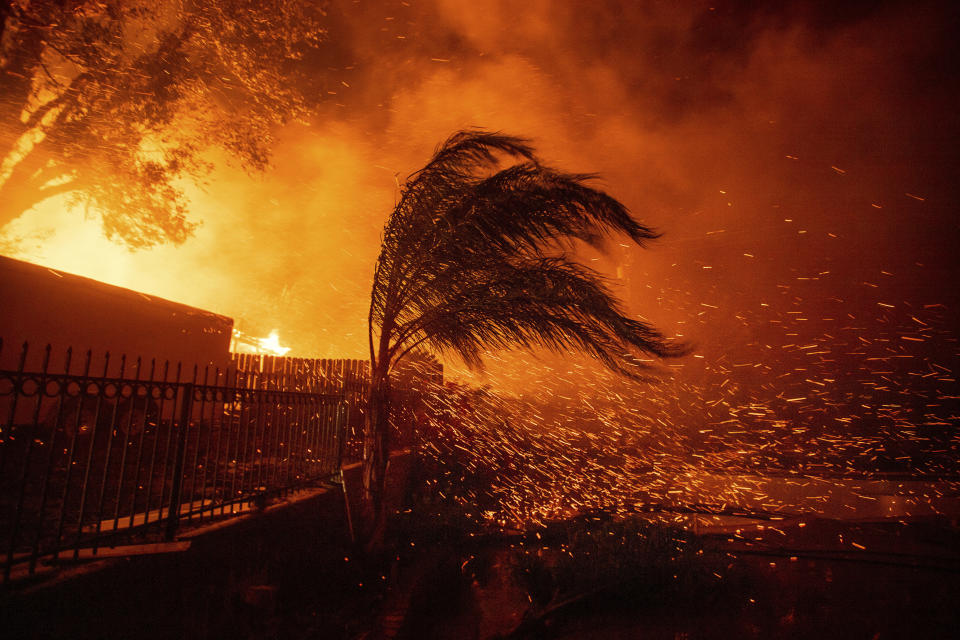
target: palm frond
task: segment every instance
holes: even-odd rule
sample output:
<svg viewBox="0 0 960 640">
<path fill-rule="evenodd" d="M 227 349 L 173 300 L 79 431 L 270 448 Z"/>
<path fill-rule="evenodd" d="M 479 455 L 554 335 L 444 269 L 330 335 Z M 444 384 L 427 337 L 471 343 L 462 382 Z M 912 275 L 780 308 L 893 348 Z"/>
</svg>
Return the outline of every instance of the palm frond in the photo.
<svg viewBox="0 0 960 640">
<path fill-rule="evenodd" d="M 408 345 L 425 343 L 438 352 L 454 352 L 469 365 L 478 365 L 479 354 L 487 349 L 513 346 L 585 351 L 611 368 L 628 375 L 636 373 L 636 365 L 624 368 L 630 354 L 646 354 L 667 357 L 681 353 L 683 348 L 668 341 L 648 324 L 625 316 L 599 273 L 561 257 L 538 257 L 491 263 L 465 273 L 458 283 L 445 287 L 442 295 L 436 295 L 413 308 L 396 328 L 394 352 L 402 352 Z"/>
<path fill-rule="evenodd" d="M 618 233 L 641 245 L 658 234 L 635 220 L 621 202 L 588 184 L 594 176 L 560 172 L 539 162 L 526 140 L 497 133 L 463 130 L 440 146 L 429 163 L 408 179 L 399 202 L 385 228 L 382 249 L 375 270 L 370 313 L 371 357 L 389 366 L 411 350 L 426 345 L 438 352 L 454 353 L 469 365 L 478 365 L 486 349 L 516 346 L 585 351 L 619 373 L 636 376 L 636 353 L 670 357 L 683 351 L 648 324 L 627 317 L 601 275 L 561 255 L 560 248 L 574 239 L 600 246 L 605 238 Z M 520 161 L 497 170 L 503 157 Z"/>
</svg>

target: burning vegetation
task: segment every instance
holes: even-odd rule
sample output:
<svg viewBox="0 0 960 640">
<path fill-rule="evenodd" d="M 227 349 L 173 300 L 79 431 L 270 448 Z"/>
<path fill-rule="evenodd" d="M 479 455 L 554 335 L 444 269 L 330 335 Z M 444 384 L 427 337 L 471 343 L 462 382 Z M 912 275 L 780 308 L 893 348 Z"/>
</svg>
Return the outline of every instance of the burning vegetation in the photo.
<svg viewBox="0 0 960 640">
<path fill-rule="evenodd" d="M 274 358 L 346 358 L 357 375 L 373 372 L 373 394 L 344 413 L 356 424 L 376 413 L 394 416 L 395 444 L 415 444 L 422 458 L 414 483 L 424 505 L 456 510 L 470 531 L 525 539 L 565 522 L 613 517 L 618 531 L 667 523 L 670 545 L 686 539 L 674 526 L 746 540 L 736 524 L 746 517 L 796 532 L 815 518 L 935 521 L 954 531 L 960 505 L 960 281 L 957 170 L 956 6 L 936 0 L 844 4 L 811 0 L 764 3 L 456 2 L 450 0 L 131 2 L 0 0 L 0 252 L 50 268 L 30 267 L 56 287 L 78 287 L 72 273 L 126 288 L 130 308 L 209 309 L 200 338 L 226 344 L 235 317 L 230 351 Z M 538 330 L 583 316 L 541 314 L 534 330 L 511 322 L 534 290 L 557 290 L 562 277 L 586 279 L 624 304 L 608 308 L 606 332 Z M 627 232 L 598 250 L 595 230 L 575 229 L 576 244 L 543 252 L 544 226 L 497 235 L 518 211 L 528 223 L 547 209 L 581 212 L 598 203 L 605 213 L 633 211 L 649 228 L 606 217 L 603 229 Z M 491 143 L 440 177 L 415 169 L 454 131 L 472 132 Z M 32 344 L 58 340 L 96 315 L 107 340 L 119 315 L 102 306 L 30 322 Z M 422 402 L 389 404 L 390 384 L 431 379 Z M 455 226 L 485 197 L 498 214 L 464 235 Z M 585 350 L 609 365 L 631 350 L 630 380 L 577 353 Z M 0 280 L 0 314 L 15 323 L 3 304 L 32 297 Z M 479 328 L 468 307 L 479 300 L 499 318 Z M 433 372 L 420 377 L 394 366 L 406 353 Z M 546 182 L 565 194 L 589 195 L 572 205 L 543 188 Z M 537 283 L 525 267 L 534 261 L 553 270 Z M 660 361 L 674 343 L 690 346 L 685 357 Z M 386 478 L 387 442 L 371 455 Z M 168 353 L 203 352 L 174 338 Z M 863 550 L 867 542 L 841 537 L 842 548 Z M 426 290 L 403 280 L 412 273 L 426 278 Z M 496 242 L 524 247 L 507 257 Z M 603 177 L 585 191 L 586 170 Z M 662 233 L 646 252 L 635 244 Z M 650 341 L 623 340 L 631 328 Z"/>
<path fill-rule="evenodd" d="M 489 353 L 487 376 L 464 378 L 491 387 L 484 403 L 538 407 L 511 421 L 511 428 L 540 429 L 548 440 L 569 429 L 603 443 L 594 463 L 623 455 L 610 473 L 624 477 L 663 458 L 707 468 L 780 469 L 792 473 L 894 473 L 952 476 L 957 458 L 957 298 L 948 285 L 956 274 L 949 159 L 938 122 L 950 102 L 934 61 L 948 48 L 935 16 L 954 15 L 934 1 L 915 11 L 891 2 L 874 11 L 834 12 L 818 3 L 790 3 L 771 13 L 737 6 L 658 8 L 617 17 L 599 8 L 585 24 L 575 7 L 534 6 L 515 14 L 497 1 L 480 12 L 446 3 L 375 3 L 362 8 L 334 2 L 318 13 L 303 4 L 220 2 L 204 5 L 6 2 L 2 4 L 2 184 L 6 251 L 240 318 L 254 336 L 275 328 L 303 355 L 361 356 L 366 284 L 381 218 L 398 182 L 434 140 L 465 123 L 530 132 L 558 162 L 598 170 L 627 204 L 665 233 L 656 250 L 644 257 L 622 246 L 608 259 L 588 252 L 582 258 L 613 277 L 629 307 L 696 348 L 693 356 L 668 366 L 654 385 L 628 386 L 581 363 Z M 107 234 L 134 246 L 180 242 L 131 255 L 63 213 L 81 203 Z M 243 166 L 267 172 L 257 184 L 226 167 L 218 147 Z M 280 353 L 283 344 L 236 336 L 250 350 Z M 872 46 L 894 31 L 900 46 L 892 50 Z M 206 195 L 179 178 L 208 177 Z M 482 434 L 481 420 L 461 416 L 459 421 Z M 571 502 L 603 501 L 598 490 Z M 573 448 L 571 434 L 556 445 Z"/>
</svg>

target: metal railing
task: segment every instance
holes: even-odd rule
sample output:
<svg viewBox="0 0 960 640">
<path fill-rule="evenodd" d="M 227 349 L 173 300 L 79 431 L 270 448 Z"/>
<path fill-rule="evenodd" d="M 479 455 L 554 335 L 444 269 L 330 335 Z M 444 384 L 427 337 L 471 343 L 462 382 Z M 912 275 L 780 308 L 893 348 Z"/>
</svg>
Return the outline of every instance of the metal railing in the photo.
<svg viewBox="0 0 960 640">
<path fill-rule="evenodd" d="M 51 349 L 48 345 L 36 370 L 26 368 L 29 346 L 24 343 L 15 367 L 0 370 L 0 559 L 4 584 L 17 575 L 32 575 L 40 564 L 94 556 L 103 547 L 173 539 L 185 521 L 197 522 L 242 513 L 270 498 L 329 477 L 339 469 L 346 417 L 358 394 L 343 388 L 339 393 L 287 390 L 259 372 L 190 368 L 153 361 L 99 358 L 94 371 L 90 351 L 76 359 L 70 350 L 51 367 Z"/>
</svg>

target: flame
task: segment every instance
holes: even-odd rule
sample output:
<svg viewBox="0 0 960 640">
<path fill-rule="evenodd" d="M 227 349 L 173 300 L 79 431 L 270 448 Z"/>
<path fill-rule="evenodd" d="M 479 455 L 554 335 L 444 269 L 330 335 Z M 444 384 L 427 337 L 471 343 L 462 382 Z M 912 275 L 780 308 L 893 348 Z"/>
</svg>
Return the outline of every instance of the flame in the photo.
<svg viewBox="0 0 960 640">
<path fill-rule="evenodd" d="M 281 345 L 278 332 L 275 328 L 266 338 L 262 338 L 251 336 L 237 329 L 233 329 L 232 340 L 230 350 L 236 353 L 248 353 L 262 355 L 266 355 L 285 356 L 292 348 Z"/>
<path fill-rule="evenodd" d="M 281 346 L 280 344 L 277 330 L 272 330 L 268 337 L 259 339 L 259 345 L 261 350 L 272 355 L 285 356 L 292 348 Z"/>
</svg>

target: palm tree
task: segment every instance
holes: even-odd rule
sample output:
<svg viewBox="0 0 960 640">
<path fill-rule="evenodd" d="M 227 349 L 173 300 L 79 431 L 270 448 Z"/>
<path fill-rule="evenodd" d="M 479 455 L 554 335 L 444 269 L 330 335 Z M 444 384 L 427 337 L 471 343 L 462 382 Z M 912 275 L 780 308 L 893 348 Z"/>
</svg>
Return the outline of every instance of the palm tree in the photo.
<svg viewBox="0 0 960 640">
<path fill-rule="evenodd" d="M 399 201 L 385 227 L 381 251 L 375 268 L 369 317 L 371 375 L 363 446 L 363 479 L 365 500 L 382 526 L 382 497 L 388 447 L 391 372 L 407 357 L 421 350 L 458 357 L 469 366 L 480 366 L 485 349 L 511 347 L 544 347 L 558 351 L 574 350 L 589 353 L 611 369 L 628 377 L 639 377 L 644 368 L 636 355 L 675 356 L 684 348 L 665 339 L 656 329 L 641 321 L 627 317 L 600 275 L 566 255 L 576 239 L 601 248 L 604 237 L 618 232 L 639 245 L 657 236 L 651 229 L 638 223 L 618 200 L 587 185 L 590 175 L 564 173 L 541 164 L 526 140 L 498 133 L 471 130 L 458 132 L 441 145 L 427 165 L 407 179 Z M 501 158 L 515 161 L 502 168 Z"/>
</svg>

